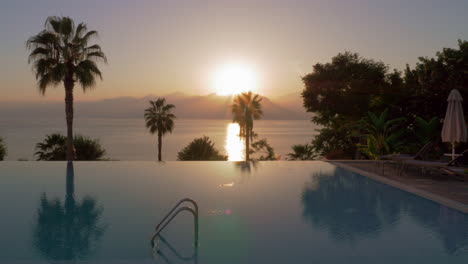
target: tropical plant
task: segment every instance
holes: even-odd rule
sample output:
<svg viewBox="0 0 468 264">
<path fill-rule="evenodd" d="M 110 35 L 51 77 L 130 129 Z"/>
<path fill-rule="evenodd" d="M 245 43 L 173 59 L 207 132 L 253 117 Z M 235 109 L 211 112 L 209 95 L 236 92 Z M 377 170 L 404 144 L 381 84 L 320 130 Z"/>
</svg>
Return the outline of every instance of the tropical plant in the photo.
<svg viewBox="0 0 468 264">
<path fill-rule="evenodd" d="M 102 146 L 98 139 L 94 139 L 80 135 L 76 135 L 73 141 L 76 152 L 76 160 L 80 160 L 84 161 L 85 160 L 89 161 L 94 160 L 102 160 L 106 154 L 106 150 Z"/>
<path fill-rule="evenodd" d="M 38 161 L 58 161 L 66 159 L 66 150 L 67 146 L 66 141 L 67 143 L 66 137 L 58 133 L 47 135 L 43 142 L 37 143 L 35 147 L 37 151 L 35 155 Z"/>
<path fill-rule="evenodd" d="M 371 159 L 378 159 L 379 156 L 391 153 L 397 150 L 403 144 L 399 139 L 404 132 L 401 128 L 401 124 L 406 118 L 397 118 L 388 120 L 388 108 L 379 115 L 374 114 L 376 113 L 369 112 L 367 117 L 360 122 L 362 128 L 365 133 L 366 145 L 359 145 L 361 151 Z"/>
<path fill-rule="evenodd" d="M 288 160 L 312 160 L 316 158 L 316 156 L 314 153 L 313 147 L 309 144 L 298 144 L 291 146 L 291 147 L 293 151 L 292 153 L 288 153 Z"/>
<path fill-rule="evenodd" d="M 416 117 L 415 122 L 415 134 L 419 144 L 420 144 L 420 147 L 430 142 L 434 142 L 435 141 L 440 137 L 441 125 L 440 119 L 438 117 L 434 117 L 431 119 L 427 121 L 420 117 Z"/>
<path fill-rule="evenodd" d="M 73 117 L 74 113 L 73 104 L 73 89 L 77 81 L 85 92 L 96 85 L 96 77 L 102 78 L 101 72 L 97 65 L 97 61 L 101 60 L 105 62 L 107 61 L 105 54 L 102 51 L 100 46 L 96 44 L 90 45 L 91 40 L 97 36 L 97 31 L 92 30 L 88 31 L 86 24 L 81 23 L 76 26 L 73 20 L 68 17 L 48 17 L 45 23 L 45 29 L 28 39 L 27 46 L 30 51 L 28 62 L 33 64 L 33 68 L 41 94 L 45 94 L 47 87 L 52 86 L 56 86 L 60 83 L 63 83 L 65 90 L 65 97 L 67 133 L 67 150 L 66 157 L 69 162 L 74 159 L 73 147 Z"/>
<path fill-rule="evenodd" d="M 7 154 L 7 148 L 2 137 L 0 137 L 0 161 L 4 160 L 4 158 Z"/>
<path fill-rule="evenodd" d="M 313 66 L 313 71 L 302 78 L 304 85 L 302 96 L 306 111 L 313 113 L 311 120 L 322 127 L 312 143 L 315 152 L 320 155 L 328 157 L 330 152 L 342 152 L 347 157 L 357 156 L 357 143 L 362 143 L 360 137 L 355 137 L 351 131 L 345 127 L 357 122 L 370 112 L 380 112 L 387 108 L 389 109 L 389 118 L 405 117 L 408 131 L 401 139 L 406 142 L 407 151 L 419 148 L 414 142 L 419 139 L 414 138 L 412 123 L 416 116 L 429 120 L 434 117 L 443 119 L 446 109 L 446 99 L 452 89 L 457 88 L 464 97 L 468 94 L 468 41 L 458 40 L 458 47 L 452 48 L 444 48 L 435 54 L 434 58 L 420 57 L 414 67 L 407 66 L 404 71 L 390 70 L 386 64 L 380 61 L 363 58 L 358 54 L 347 52 L 336 55 L 327 63 L 318 63 Z M 464 108 L 465 115 L 468 115 L 468 108 Z"/>
<path fill-rule="evenodd" d="M 158 161 L 162 161 L 162 137 L 168 133 L 172 133 L 174 126 L 174 121 L 177 117 L 171 111 L 176 107 L 171 104 L 166 104 L 165 98 L 159 98 L 155 101 L 149 101 L 150 107 L 146 109 L 144 115 L 146 126 L 149 130 L 151 134 L 157 133 L 158 145 Z"/>
<path fill-rule="evenodd" d="M 260 119 L 263 114 L 261 106 L 261 100 L 260 96 L 249 91 L 249 92 L 240 94 L 234 98 L 233 104 L 232 106 L 233 122 L 238 123 L 240 127 L 240 137 L 245 138 L 245 154 L 246 162 L 250 160 L 250 143 L 254 136 L 253 129 L 253 121 Z"/>
<path fill-rule="evenodd" d="M 66 141 L 67 143 L 66 137 L 58 133 L 53 133 L 55 134 L 47 135 L 43 142 L 36 144 L 36 148 L 37 152 L 35 154 L 38 161 L 57 161 L 66 160 L 67 146 Z M 80 135 L 76 135 L 73 140 L 74 152 L 76 156 L 74 159 L 79 160 L 95 161 L 96 160 L 103 160 L 106 152 L 97 139 L 94 139 Z"/>
<path fill-rule="evenodd" d="M 200 161 L 204 161 L 227 160 L 227 156 L 222 154 L 215 148 L 215 144 L 211 141 L 209 137 L 203 135 L 203 137 L 195 139 L 179 152 L 178 153 L 178 160 L 185 161 L 193 161 L 195 160 Z"/>
<path fill-rule="evenodd" d="M 251 146 L 252 147 L 251 154 L 255 154 L 260 155 L 257 157 L 253 159 L 255 160 L 261 161 L 278 160 L 279 158 L 275 153 L 273 147 L 268 143 L 267 139 L 263 138 L 252 143 Z"/>
</svg>

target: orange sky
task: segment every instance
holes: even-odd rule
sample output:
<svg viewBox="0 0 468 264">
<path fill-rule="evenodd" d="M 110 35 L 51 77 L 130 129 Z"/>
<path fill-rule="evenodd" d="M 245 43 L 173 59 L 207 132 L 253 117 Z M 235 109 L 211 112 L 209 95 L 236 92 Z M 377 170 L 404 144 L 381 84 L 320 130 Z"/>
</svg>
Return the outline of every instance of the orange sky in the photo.
<svg viewBox="0 0 468 264">
<path fill-rule="evenodd" d="M 314 63 L 327 61 L 339 52 L 346 50 L 360 52 L 363 56 L 382 60 L 390 66 L 402 69 L 406 63 L 414 64 L 418 56 L 432 56 L 443 47 L 455 47 L 458 39 L 468 39 L 468 17 L 465 12 L 468 8 L 467 1 L 452 1 L 448 3 L 432 0 L 399 1 L 367 0 L 346 1 L 342 0 L 240 1 L 209 0 L 199 1 L 114 0 L 110 1 L 82 0 L 78 1 L 34 0 L 5 0 L 0 11 L 0 34 L 2 38 L 0 49 L 0 101 L 63 100 L 63 87 L 52 88 L 48 90 L 45 98 L 39 95 L 31 69 L 27 62 L 26 39 L 41 30 L 47 15 L 68 15 L 78 22 L 85 21 L 91 29 L 97 29 L 100 33 L 100 42 L 109 59 L 109 65 L 101 65 L 105 81 L 99 82 L 95 90 L 84 94 L 78 88 L 75 94 L 77 100 L 94 100 L 111 97 L 126 96 L 142 97 L 149 94 L 162 95 L 178 91 L 190 94 L 206 94 L 214 92 L 213 74 L 219 66 L 234 61 L 250 65 L 256 69 L 259 90 L 262 94 L 273 97 L 299 91 L 303 88 L 300 77 L 311 70 Z"/>
</svg>

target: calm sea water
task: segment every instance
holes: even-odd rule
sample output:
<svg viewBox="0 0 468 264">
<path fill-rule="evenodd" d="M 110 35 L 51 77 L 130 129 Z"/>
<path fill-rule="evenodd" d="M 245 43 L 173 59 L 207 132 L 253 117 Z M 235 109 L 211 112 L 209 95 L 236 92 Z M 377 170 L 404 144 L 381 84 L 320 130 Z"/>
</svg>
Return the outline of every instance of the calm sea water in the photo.
<svg viewBox="0 0 468 264">
<path fill-rule="evenodd" d="M 106 149 L 108 158 L 119 160 L 155 160 L 157 154 L 156 137 L 149 134 L 145 128 L 143 119 L 75 119 L 75 133 L 98 138 Z M 8 148 L 7 160 L 27 159 L 34 160 L 35 144 L 43 140 L 45 135 L 56 132 L 65 133 L 65 120 L 52 118 L 30 119 L 11 119 L 1 118 L 0 123 L 0 136 L 5 138 Z M 229 120 L 204 120 L 182 119 L 176 121 L 176 126 L 173 133 L 163 137 L 163 160 L 176 160 L 178 152 L 196 137 L 207 136 L 211 138 L 219 150 L 226 152 L 225 147 Z M 274 147 L 277 154 L 284 160 L 292 144 L 302 144 L 310 141 L 316 133 L 316 126 L 307 120 L 260 120 L 255 122 L 254 130 L 258 133 L 260 138 L 267 138 L 269 143 Z"/>
</svg>

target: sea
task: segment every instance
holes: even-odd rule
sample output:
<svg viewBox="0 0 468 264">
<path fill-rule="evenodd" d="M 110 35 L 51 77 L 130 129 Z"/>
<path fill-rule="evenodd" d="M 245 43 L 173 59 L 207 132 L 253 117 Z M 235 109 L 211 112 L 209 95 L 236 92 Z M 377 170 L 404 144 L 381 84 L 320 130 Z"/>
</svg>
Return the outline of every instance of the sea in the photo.
<svg viewBox="0 0 468 264">
<path fill-rule="evenodd" d="M 126 119 L 118 118 L 112 119 L 90 118 L 77 118 L 74 122 L 74 133 L 99 139 L 106 151 L 106 157 L 111 160 L 134 161 L 142 161 L 157 160 L 157 137 L 149 133 L 145 126 L 143 119 Z M 65 134 L 66 128 L 65 120 L 61 118 L 0 118 L 0 137 L 3 137 L 7 145 L 8 153 L 4 160 L 35 160 L 35 145 L 43 140 L 45 135 L 57 132 Z M 233 136 L 228 134 L 232 131 L 231 120 L 215 120 L 177 119 L 172 134 L 168 134 L 163 137 L 162 150 L 163 160 L 168 161 L 177 160 L 177 153 L 197 137 L 207 136 L 215 143 L 215 147 L 222 153 L 230 154 Z M 295 144 L 304 144 L 310 142 L 317 133 L 317 126 L 307 120 L 257 120 L 254 124 L 254 130 L 258 135 L 259 139 L 266 138 L 268 142 L 274 149 L 279 158 L 284 160 L 291 151 L 291 146 Z"/>
</svg>

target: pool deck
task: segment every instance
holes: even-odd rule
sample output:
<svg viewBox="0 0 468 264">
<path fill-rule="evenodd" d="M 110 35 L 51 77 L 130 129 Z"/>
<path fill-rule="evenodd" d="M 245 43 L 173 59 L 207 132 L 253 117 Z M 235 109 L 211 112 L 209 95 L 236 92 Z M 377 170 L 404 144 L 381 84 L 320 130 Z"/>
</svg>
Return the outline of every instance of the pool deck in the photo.
<svg viewBox="0 0 468 264">
<path fill-rule="evenodd" d="M 397 170 L 390 164 L 385 164 L 383 168 L 381 163 L 377 161 L 345 160 L 327 161 L 339 167 L 350 170 L 378 181 L 431 200 L 457 210 L 468 213 L 468 181 L 459 181 L 451 179 L 441 175 L 425 175 L 412 171 L 406 171 L 403 175 L 398 175 Z"/>
</svg>

